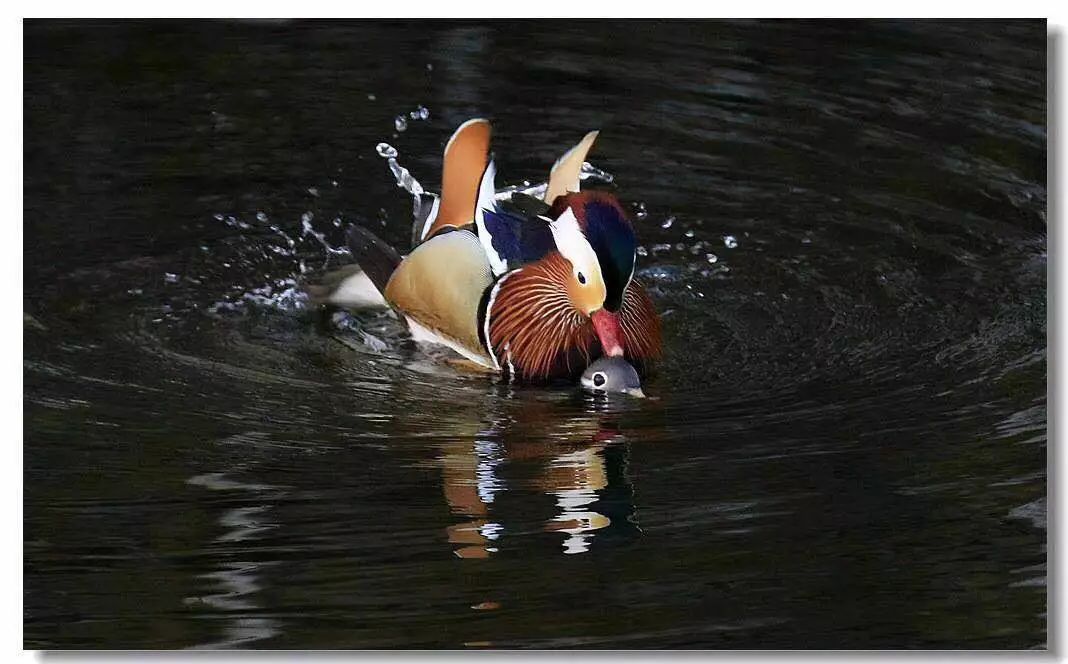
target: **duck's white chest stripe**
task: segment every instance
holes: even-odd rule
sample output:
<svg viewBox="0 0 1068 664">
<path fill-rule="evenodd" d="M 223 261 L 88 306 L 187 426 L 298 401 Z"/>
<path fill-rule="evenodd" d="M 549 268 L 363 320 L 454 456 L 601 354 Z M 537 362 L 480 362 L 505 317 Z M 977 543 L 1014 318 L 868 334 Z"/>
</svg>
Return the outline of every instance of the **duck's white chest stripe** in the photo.
<svg viewBox="0 0 1068 664">
<path fill-rule="evenodd" d="M 490 332 L 491 318 L 495 301 L 504 282 L 513 275 L 521 271 L 521 268 L 507 273 L 500 277 L 491 290 L 486 306 L 483 324 L 483 337 L 489 357 L 492 359 L 495 369 L 500 370 L 500 365 L 493 347 Z"/>
<path fill-rule="evenodd" d="M 510 342 L 505 343 L 504 353 L 508 371 L 508 377 L 509 383 L 514 382 L 516 374 L 514 366 L 511 359 Z"/>
</svg>

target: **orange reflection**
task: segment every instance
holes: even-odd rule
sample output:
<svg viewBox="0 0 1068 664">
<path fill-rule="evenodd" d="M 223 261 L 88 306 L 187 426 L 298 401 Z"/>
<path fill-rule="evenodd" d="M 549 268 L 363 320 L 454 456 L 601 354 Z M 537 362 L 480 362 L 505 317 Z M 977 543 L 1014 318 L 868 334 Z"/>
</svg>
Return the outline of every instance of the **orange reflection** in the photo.
<svg viewBox="0 0 1068 664">
<path fill-rule="evenodd" d="M 625 444 L 621 435 L 598 414 L 583 413 L 581 417 L 562 417 L 553 403 L 537 402 L 518 403 L 512 400 L 510 416 L 497 418 L 472 436 L 473 441 L 455 441 L 441 444 L 438 459 L 442 474 L 444 496 L 451 512 L 465 520 L 444 528 L 457 557 L 484 559 L 497 552 L 500 542 L 509 536 L 508 520 L 498 507 L 498 498 L 506 492 L 534 491 L 553 498 L 552 507 L 542 525 L 542 531 L 562 534 L 561 549 L 564 554 L 579 554 L 589 550 L 595 533 L 614 523 L 597 505 L 611 482 L 604 451 L 611 446 Z M 501 470 L 514 467 L 517 479 L 505 480 Z M 532 499 L 524 507 L 542 503 Z"/>
</svg>

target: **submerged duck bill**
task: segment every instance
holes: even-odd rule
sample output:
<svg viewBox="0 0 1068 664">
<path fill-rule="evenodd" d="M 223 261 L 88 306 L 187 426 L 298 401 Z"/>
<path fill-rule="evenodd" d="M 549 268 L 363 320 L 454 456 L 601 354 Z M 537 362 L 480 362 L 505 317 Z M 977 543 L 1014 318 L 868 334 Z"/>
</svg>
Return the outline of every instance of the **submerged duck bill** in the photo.
<svg viewBox="0 0 1068 664">
<path fill-rule="evenodd" d="M 591 364 L 583 374 L 581 380 L 581 384 L 585 389 L 597 392 L 625 394 L 640 398 L 645 397 L 638 374 L 634 367 L 621 357 L 617 356 L 609 356 L 600 358 Z"/>
</svg>

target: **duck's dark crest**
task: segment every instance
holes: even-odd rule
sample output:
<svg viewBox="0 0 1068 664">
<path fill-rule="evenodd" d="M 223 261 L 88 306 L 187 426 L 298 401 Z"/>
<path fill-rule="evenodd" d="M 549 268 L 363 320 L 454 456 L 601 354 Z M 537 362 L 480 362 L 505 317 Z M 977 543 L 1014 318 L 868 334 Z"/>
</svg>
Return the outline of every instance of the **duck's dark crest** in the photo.
<svg viewBox="0 0 1068 664">
<path fill-rule="evenodd" d="M 556 218 L 568 208 L 572 209 L 583 233 L 597 255 L 606 289 L 605 308 L 613 313 L 620 309 L 624 295 L 635 269 L 636 251 L 636 237 L 630 220 L 614 195 L 601 191 L 585 191 L 560 197 L 553 205 L 550 215 Z"/>
</svg>

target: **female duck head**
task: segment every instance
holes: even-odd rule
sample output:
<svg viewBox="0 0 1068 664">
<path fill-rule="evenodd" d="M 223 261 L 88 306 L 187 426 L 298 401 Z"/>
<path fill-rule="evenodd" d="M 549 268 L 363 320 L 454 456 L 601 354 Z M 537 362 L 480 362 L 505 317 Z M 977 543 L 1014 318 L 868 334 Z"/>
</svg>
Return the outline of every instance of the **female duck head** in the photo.
<svg viewBox="0 0 1068 664">
<path fill-rule="evenodd" d="M 644 397 L 639 376 L 634 367 L 621 357 L 601 357 L 590 365 L 583 374 L 581 378 L 581 385 L 588 390 L 611 393 L 623 393 L 638 397 Z"/>
</svg>

